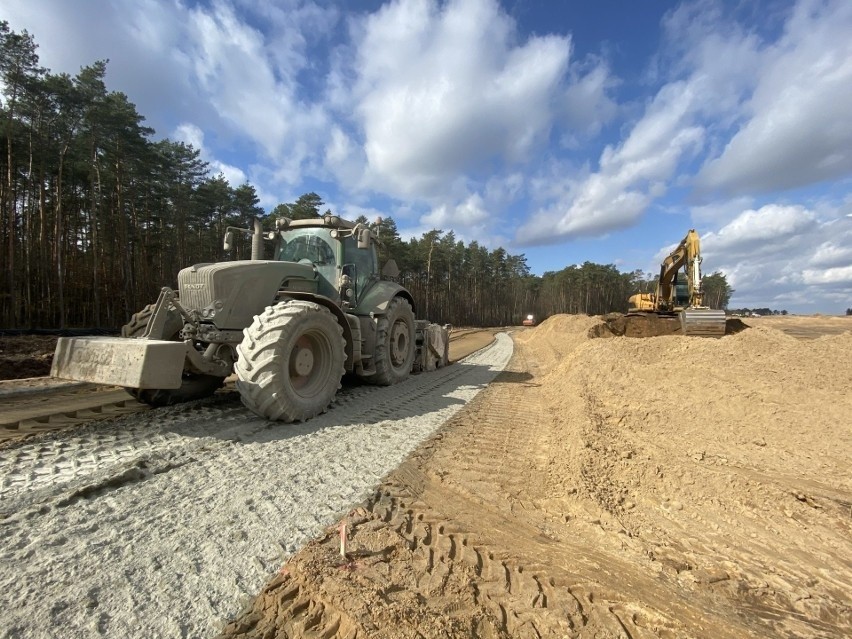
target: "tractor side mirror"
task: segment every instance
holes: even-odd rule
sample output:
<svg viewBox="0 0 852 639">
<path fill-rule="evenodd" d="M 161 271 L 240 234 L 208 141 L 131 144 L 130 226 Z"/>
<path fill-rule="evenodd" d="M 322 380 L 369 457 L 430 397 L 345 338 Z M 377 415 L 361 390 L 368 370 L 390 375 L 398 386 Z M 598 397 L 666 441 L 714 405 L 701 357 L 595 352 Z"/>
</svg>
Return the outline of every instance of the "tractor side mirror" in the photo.
<svg viewBox="0 0 852 639">
<path fill-rule="evenodd" d="M 358 249 L 366 249 L 370 248 L 371 236 L 371 231 L 365 227 L 358 232 L 357 245 Z"/>
<path fill-rule="evenodd" d="M 233 235 L 232 231 L 228 230 L 225 234 L 223 245 L 224 250 L 230 250 L 233 242 Z"/>
</svg>

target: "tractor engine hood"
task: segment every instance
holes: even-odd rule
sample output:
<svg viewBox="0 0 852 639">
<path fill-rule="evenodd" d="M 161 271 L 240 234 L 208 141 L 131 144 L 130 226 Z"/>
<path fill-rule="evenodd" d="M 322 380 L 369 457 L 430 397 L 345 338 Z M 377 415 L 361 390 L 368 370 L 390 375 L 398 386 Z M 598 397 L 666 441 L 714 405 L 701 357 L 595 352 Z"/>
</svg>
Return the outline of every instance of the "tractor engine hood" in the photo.
<svg viewBox="0 0 852 639">
<path fill-rule="evenodd" d="M 274 302 L 276 295 L 280 289 L 309 292 L 316 292 L 318 284 L 314 265 L 280 261 L 244 260 L 229 262 L 198 264 L 181 270 L 178 275 L 179 300 L 182 306 L 188 310 L 198 312 L 200 320 L 212 322 L 219 329 L 242 329 L 250 325 L 255 315 Z"/>
</svg>

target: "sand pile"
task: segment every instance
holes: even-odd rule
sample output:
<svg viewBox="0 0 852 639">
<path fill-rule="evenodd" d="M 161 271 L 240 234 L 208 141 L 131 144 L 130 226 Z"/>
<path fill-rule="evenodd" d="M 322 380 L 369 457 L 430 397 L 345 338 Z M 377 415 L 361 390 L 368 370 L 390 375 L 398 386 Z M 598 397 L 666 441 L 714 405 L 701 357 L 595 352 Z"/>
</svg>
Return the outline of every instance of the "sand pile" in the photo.
<svg viewBox="0 0 852 639">
<path fill-rule="evenodd" d="M 852 537 L 849 416 L 852 410 L 852 333 L 803 342 L 766 325 L 718 339 L 677 336 L 593 339 L 587 335 L 597 318 L 557 316 L 515 336 L 516 350 L 508 368 L 463 411 L 386 478 L 376 493 L 345 519 L 350 554 L 341 559 L 336 527 L 295 555 L 255 601 L 223 631 L 224 637 L 309 636 L 346 637 L 611 637 L 849 637 L 852 621 L 848 592 L 852 592 Z"/>
<path fill-rule="evenodd" d="M 761 603 L 751 613 L 769 615 L 760 605 L 776 606 L 785 619 L 774 628 L 783 634 L 812 633 L 814 629 L 796 616 L 848 625 L 852 619 L 846 594 L 852 587 L 850 552 L 852 475 L 848 472 L 852 447 L 852 332 L 809 341 L 799 340 L 765 325 L 716 340 L 675 336 L 632 339 L 588 339 L 543 377 L 542 386 L 553 420 L 552 428 L 566 452 L 552 469 L 553 491 L 576 490 L 579 496 L 600 506 L 605 516 L 640 540 L 641 551 L 670 565 L 690 588 L 703 577 L 734 600 Z M 547 357 L 553 336 L 537 335 L 527 343 L 535 352 Z"/>
</svg>

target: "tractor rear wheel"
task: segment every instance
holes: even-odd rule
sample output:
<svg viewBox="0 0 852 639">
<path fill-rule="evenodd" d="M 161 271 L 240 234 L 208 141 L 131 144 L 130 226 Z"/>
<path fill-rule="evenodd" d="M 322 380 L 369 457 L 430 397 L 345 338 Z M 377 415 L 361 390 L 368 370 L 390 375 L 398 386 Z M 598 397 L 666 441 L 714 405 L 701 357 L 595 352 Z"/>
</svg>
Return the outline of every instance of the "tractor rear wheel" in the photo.
<svg viewBox="0 0 852 639">
<path fill-rule="evenodd" d="M 244 405 L 261 417 L 284 422 L 303 421 L 326 411 L 336 395 L 344 372 L 345 348 L 342 328 L 329 310 L 321 305 L 309 301 L 292 300 L 267 308 L 244 332 L 244 339 L 238 347 L 238 359 L 234 367 L 238 377 L 237 386 Z"/>
<path fill-rule="evenodd" d="M 146 389 L 126 388 L 127 392 L 139 401 L 155 407 L 167 406 L 203 398 L 211 395 L 224 384 L 224 378 L 210 375 L 191 373 L 185 371 L 182 376 L 182 383 L 179 389 Z M 132 315 L 131 320 L 121 328 L 121 336 L 127 338 L 140 337 L 144 334 L 153 315 L 155 304 L 145 306 L 141 311 Z M 179 341 L 179 334 L 183 326 L 183 321 L 178 311 L 173 308 L 169 308 L 162 335 L 154 338 L 172 341 Z"/>
<path fill-rule="evenodd" d="M 390 301 L 386 314 L 378 318 L 374 361 L 376 371 L 374 375 L 364 378 L 368 382 L 379 385 L 392 385 L 407 379 L 412 369 L 415 358 L 415 321 L 413 311 L 408 301 L 400 297 L 395 297 Z"/>
</svg>

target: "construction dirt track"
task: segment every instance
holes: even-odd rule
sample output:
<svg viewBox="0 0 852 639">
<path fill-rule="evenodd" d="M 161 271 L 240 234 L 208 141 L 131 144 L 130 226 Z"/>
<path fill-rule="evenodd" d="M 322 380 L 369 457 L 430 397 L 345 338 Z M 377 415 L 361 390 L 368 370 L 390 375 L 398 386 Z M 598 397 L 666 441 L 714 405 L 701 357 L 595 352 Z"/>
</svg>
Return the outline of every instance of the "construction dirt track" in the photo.
<svg viewBox="0 0 852 639">
<path fill-rule="evenodd" d="M 339 524 L 292 557 L 239 617 L 224 628 L 223 637 L 848 637 L 852 632 L 852 478 L 850 471 L 852 396 L 852 326 L 827 318 L 823 337 L 800 340 L 776 328 L 802 325 L 756 320 L 749 329 L 719 340 L 677 337 L 588 339 L 594 318 L 558 316 L 529 331 L 514 333 L 515 351 L 509 366 L 493 383 L 385 479 L 373 497 L 344 517 L 347 557 L 341 557 Z M 809 319 L 804 336 L 817 337 L 820 319 Z"/>
<path fill-rule="evenodd" d="M 121 443 L 127 429 L 157 435 L 157 455 L 146 453 L 145 464 L 170 464 L 129 478 L 125 466 L 110 467 L 108 481 L 63 484 L 53 475 L 22 474 L 19 465 L 70 442 L 75 430 L 30 435 L 0 450 L 11 470 L 0 485 L 12 498 L 0 511 L 8 551 L 1 551 L 0 637 L 118 636 L 168 636 L 377 638 L 572 637 L 822 638 L 852 636 L 852 318 L 764 318 L 744 321 L 751 327 L 719 339 L 672 336 L 598 338 L 600 318 L 561 315 L 526 329 L 498 336 L 497 346 L 508 344 L 505 368 L 471 400 L 390 469 L 362 503 L 352 503 L 321 535 L 289 548 L 279 520 L 295 508 L 277 488 L 274 466 L 250 466 L 251 460 L 282 459 L 281 477 L 293 472 L 283 429 L 320 441 L 317 449 L 344 474 L 363 465 L 356 438 L 336 457 L 328 448 L 356 427 L 338 428 L 359 403 L 378 402 L 378 409 L 364 408 L 358 429 L 381 457 L 382 438 L 410 439 L 425 406 L 471 385 L 451 382 L 465 364 L 414 378 L 397 389 L 345 391 L 342 402 L 313 424 L 271 426 L 246 416 L 236 400 L 226 397 L 184 409 L 140 412 L 79 428 L 83 440 L 104 432 Z M 249 559 L 177 540 L 174 549 L 144 548 L 147 539 L 170 527 L 183 536 L 194 527 L 212 544 L 271 528 L 273 553 L 243 544 L 264 561 L 240 613 L 237 600 L 218 601 L 213 592 L 234 592 L 229 569 Z M 91 547 L 120 549 L 122 525 L 141 559 L 125 565 L 94 558 L 90 574 L 78 564 Z M 172 577 L 182 553 L 197 564 L 210 562 L 207 580 Z M 480 349 L 493 339 L 490 334 L 457 332 L 454 348 Z M 235 482 L 223 493 L 218 483 L 228 470 L 234 477 L 255 476 L 239 494 Z M 51 584 L 66 574 L 90 594 L 72 595 L 74 587 Z M 192 518 L 202 514 L 228 507 L 230 515 L 212 521 Z M 206 439 L 203 428 L 241 429 Z M 180 482 L 197 477 L 179 503 Z M 219 622 L 207 610 L 230 610 Z M 469 364 L 471 380 L 486 374 Z M 141 438 L 131 453 L 143 455 Z M 323 512 L 342 512 L 331 503 Z"/>
</svg>

